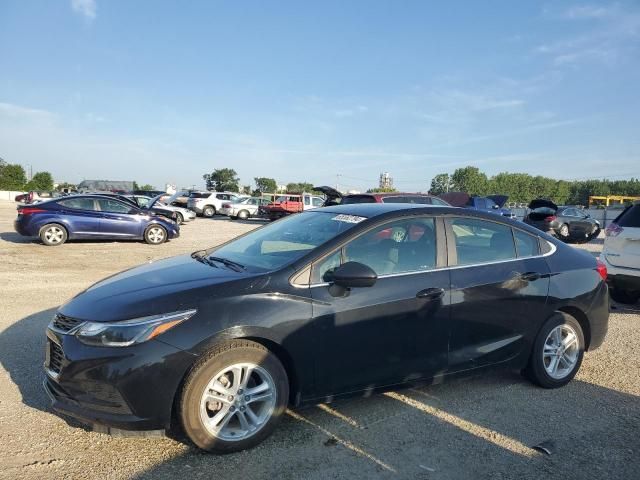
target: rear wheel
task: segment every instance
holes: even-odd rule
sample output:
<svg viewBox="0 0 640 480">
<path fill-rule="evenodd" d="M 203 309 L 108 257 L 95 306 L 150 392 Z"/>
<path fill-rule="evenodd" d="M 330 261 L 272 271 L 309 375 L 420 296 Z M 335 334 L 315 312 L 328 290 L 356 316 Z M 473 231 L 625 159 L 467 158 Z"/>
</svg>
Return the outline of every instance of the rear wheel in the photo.
<svg viewBox="0 0 640 480">
<path fill-rule="evenodd" d="M 619 303 L 624 304 L 635 304 L 640 297 L 640 293 L 627 290 L 619 289 L 615 287 L 610 290 L 610 295 L 613 300 Z"/>
<path fill-rule="evenodd" d="M 242 220 L 244 220 L 248 219 L 249 215 L 249 212 L 246 210 L 241 210 L 238 214 L 238 218 Z"/>
<path fill-rule="evenodd" d="M 180 419 L 185 432 L 198 447 L 213 452 L 224 453 L 242 450 L 255 446 L 271 434 L 285 411 L 288 400 L 289 390 L 287 374 L 277 357 L 259 343 L 243 340 L 234 340 L 216 347 L 196 364 L 188 376 L 183 389 L 179 405 Z"/>
<path fill-rule="evenodd" d="M 68 236 L 67 232 L 65 228 L 58 224 L 47 224 L 40 229 L 39 237 L 44 245 L 51 246 L 55 246 L 60 245 L 66 242 Z"/>
<path fill-rule="evenodd" d="M 184 223 L 184 219 L 183 215 L 179 212 L 176 212 L 176 224 L 177 222 L 180 226 L 181 225 Z"/>
<path fill-rule="evenodd" d="M 585 345 L 583 331 L 577 320 L 569 315 L 562 312 L 557 312 L 546 321 L 535 340 L 528 366 L 524 371 L 530 380 L 544 388 L 557 388 L 563 386 L 573 379 L 580 367 L 583 358 Z"/>
<path fill-rule="evenodd" d="M 144 238 L 146 243 L 153 245 L 158 245 L 164 243 L 167 239 L 167 232 L 162 226 L 158 225 L 150 225 L 145 231 Z"/>
<path fill-rule="evenodd" d="M 203 208 L 203 216 L 206 217 L 212 217 L 216 214 L 216 210 L 214 206 L 213 206 L 208 205 Z"/>
</svg>

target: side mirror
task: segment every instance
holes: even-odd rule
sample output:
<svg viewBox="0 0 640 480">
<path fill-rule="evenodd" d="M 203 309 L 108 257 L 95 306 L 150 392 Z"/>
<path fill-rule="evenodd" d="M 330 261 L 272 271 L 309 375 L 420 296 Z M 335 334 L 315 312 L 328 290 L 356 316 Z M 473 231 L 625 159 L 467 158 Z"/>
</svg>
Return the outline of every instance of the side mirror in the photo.
<svg viewBox="0 0 640 480">
<path fill-rule="evenodd" d="M 377 279 L 377 275 L 374 270 L 368 266 L 358 262 L 346 262 L 332 272 L 332 279 L 335 285 L 347 288 L 370 287 L 376 283 Z"/>
</svg>

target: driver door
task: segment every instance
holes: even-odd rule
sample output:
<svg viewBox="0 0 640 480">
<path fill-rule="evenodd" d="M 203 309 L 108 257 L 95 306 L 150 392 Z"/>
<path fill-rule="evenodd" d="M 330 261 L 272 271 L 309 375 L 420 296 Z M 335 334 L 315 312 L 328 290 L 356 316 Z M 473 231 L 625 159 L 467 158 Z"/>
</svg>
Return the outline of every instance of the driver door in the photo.
<svg viewBox="0 0 640 480">
<path fill-rule="evenodd" d="M 311 275 L 311 293 L 313 300 L 313 315 L 321 343 L 321 355 L 317 363 L 317 390 L 320 396 L 332 395 L 371 389 L 435 376 L 446 368 L 449 312 L 449 270 L 439 270 L 444 264 L 444 236 L 441 221 L 431 217 L 412 217 L 393 221 L 371 229 L 314 264 Z M 378 280 L 372 287 L 351 289 L 341 294 L 330 282 L 332 269 L 348 261 L 355 261 L 366 264 L 378 274 Z"/>
</svg>

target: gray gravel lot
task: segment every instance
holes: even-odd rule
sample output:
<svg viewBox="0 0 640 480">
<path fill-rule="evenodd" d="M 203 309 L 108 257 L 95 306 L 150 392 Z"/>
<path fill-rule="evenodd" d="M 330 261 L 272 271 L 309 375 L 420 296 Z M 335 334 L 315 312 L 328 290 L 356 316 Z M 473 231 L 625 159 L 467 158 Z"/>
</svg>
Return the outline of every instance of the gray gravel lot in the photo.
<svg viewBox="0 0 640 480">
<path fill-rule="evenodd" d="M 563 389 L 548 391 L 533 386 L 511 371 L 497 371 L 429 387 L 355 399 L 291 412 L 273 436 L 255 450 L 224 456 L 205 455 L 187 444 L 167 438 L 131 438 L 113 437 L 72 427 L 49 410 L 47 398 L 41 386 L 45 328 L 57 306 L 101 278 L 134 265 L 215 245 L 252 228 L 260 222 L 231 222 L 221 218 L 199 219 L 182 227 L 182 237 L 156 248 L 140 243 L 72 243 L 58 247 L 46 247 L 14 234 L 15 203 L 0 203 L 0 479 L 98 478 L 102 479 L 193 478 L 257 479 L 398 478 L 452 479 L 501 478 L 635 479 L 640 475 L 640 307 L 613 310 L 608 336 L 602 348 L 587 354 L 576 380 Z M 555 453 L 548 457 L 529 448 L 545 440 L 555 442 Z M 599 239 L 582 247 L 597 253 L 603 244 Z"/>
</svg>

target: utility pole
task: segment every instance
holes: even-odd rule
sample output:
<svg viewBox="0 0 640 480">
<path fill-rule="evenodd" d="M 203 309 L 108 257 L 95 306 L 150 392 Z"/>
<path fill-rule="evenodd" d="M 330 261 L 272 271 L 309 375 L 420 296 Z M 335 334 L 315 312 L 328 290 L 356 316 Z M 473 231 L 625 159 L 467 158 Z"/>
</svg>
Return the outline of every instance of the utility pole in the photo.
<svg viewBox="0 0 640 480">
<path fill-rule="evenodd" d="M 338 174 L 340 173 L 336 174 L 336 190 L 339 191 L 339 182 L 340 174 Z"/>
</svg>

